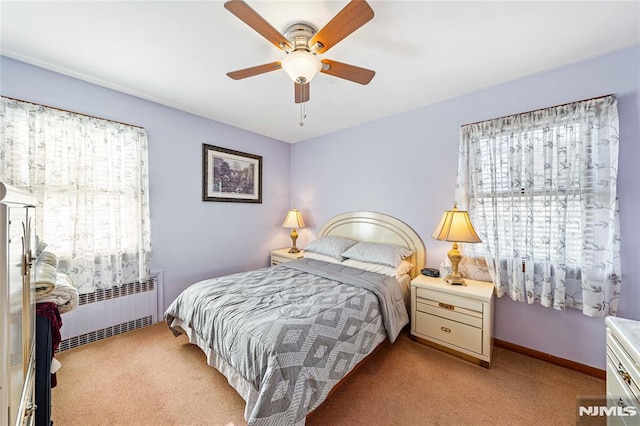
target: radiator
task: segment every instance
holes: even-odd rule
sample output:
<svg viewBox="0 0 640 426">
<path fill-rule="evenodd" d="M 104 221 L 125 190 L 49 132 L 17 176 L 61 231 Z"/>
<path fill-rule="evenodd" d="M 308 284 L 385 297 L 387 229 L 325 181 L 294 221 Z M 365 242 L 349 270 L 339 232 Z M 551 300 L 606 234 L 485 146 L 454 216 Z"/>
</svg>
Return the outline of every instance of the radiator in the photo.
<svg viewBox="0 0 640 426">
<path fill-rule="evenodd" d="M 58 348 L 58 352 L 100 340 L 129 331 L 148 326 L 162 320 L 163 316 L 163 272 L 156 272 L 151 274 L 150 279 L 144 282 L 137 282 L 81 295 L 78 306 L 73 310 L 62 315 L 61 342 Z"/>
</svg>

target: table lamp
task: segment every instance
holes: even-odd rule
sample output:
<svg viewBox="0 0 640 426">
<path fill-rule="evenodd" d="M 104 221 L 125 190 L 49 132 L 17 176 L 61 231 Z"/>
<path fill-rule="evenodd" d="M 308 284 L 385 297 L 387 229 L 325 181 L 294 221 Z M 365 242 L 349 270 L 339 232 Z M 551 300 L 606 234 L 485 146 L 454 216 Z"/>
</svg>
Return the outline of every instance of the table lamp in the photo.
<svg viewBox="0 0 640 426">
<path fill-rule="evenodd" d="M 291 253 L 297 253 L 300 251 L 296 246 L 296 241 L 298 237 L 297 233 L 296 228 L 304 228 L 305 224 L 302 217 L 301 212 L 295 208 L 293 208 L 288 212 L 286 217 L 282 225 L 283 228 L 291 228 L 292 230 L 290 235 L 292 240 L 292 246 L 288 252 Z"/>
<path fill-rule="evenodd" d="M 458 210 L 455 203 L 453 209 L 445 211 L 438 226 L 432 235 L 432 238 L 442 241 L 454 242 L 452 248 L 448 253 L 448 257 L 452 265 L 451 273 L 445 279 L 446 282 L 453 285 L 465 285 L 464 281 L 458 271 L 458 265 L 462 259 L 462 255 L 458 248 L 458 242 L 473 243 L 482 242 L 472 225 L 467 211 Z"/>
</svg>

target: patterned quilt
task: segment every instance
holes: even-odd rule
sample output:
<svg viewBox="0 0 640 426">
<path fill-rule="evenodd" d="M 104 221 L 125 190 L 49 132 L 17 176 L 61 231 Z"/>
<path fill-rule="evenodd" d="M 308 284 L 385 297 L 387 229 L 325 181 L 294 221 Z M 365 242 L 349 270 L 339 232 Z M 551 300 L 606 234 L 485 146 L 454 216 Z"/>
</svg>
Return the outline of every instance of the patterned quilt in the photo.
<svg viewBox="0 0 640 426">
<path fill-rule="evenodd" d="M 304 425 L 306 415 L 324 401 L 332 387 L 387 337 L 393 342 L 404 325 L 409 322 L 400 284 L 394 278 L 341 265 L 308 259 L 302 259 L 273 267 L 202 281 L 186 289 L 166 310 L 165 319 L 175 335 L 186 333 L 192 343 L 198 344 L 207 354 L 209 364 L 218 368 L 246 401 L 245 418 L 250 425 Z"/>
</svg>

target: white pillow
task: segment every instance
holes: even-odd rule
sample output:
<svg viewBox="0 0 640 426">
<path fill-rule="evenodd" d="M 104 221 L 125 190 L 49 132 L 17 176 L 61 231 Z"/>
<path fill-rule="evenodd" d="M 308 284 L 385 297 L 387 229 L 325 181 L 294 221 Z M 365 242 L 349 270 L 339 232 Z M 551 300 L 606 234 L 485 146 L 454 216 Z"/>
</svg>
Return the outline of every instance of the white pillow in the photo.
<svg viewBox="0 0 640 426">
<path fill-rule="evenodd" d="M 305 247 L 305 252 L 312 252 L 332 257 L 340 261 L 343 261 L 342 253 L 349 248 L 358 242 L 349 239 L 335 236 L 324 236 L 315 240 Z"/>
<path fill-rule="evenodd" d="M 341 263 L 346 266 L 349 266 L 368 271 L 383 274 L 392 277 L 399 278 L 404 275 L 410 272 L 413 266 L 410 262 L 403 260 L 397 268 L 390 267 L 390 266 L 373 263 L 359 261 L 351 259 L 348 259 Z"/>
<path fill-rule="evenodd" d="M 400 265 L 402 261 L 413 253 L 413 251 L 405 247 L 395 245 L 365 242 L 359 242 L 341 254 L 343 257 L 364 262 L 375 263 L 389 266 L 396 268 Z"/>
<path fill-rule="evenodd" d="M 331 263 L 333 263 L 340 264 L 341 262 L 337 259 L 333 257 L 317 253 L 305 251 L 304 256 L 306 258 L 324 261 Z"/>
</svg>

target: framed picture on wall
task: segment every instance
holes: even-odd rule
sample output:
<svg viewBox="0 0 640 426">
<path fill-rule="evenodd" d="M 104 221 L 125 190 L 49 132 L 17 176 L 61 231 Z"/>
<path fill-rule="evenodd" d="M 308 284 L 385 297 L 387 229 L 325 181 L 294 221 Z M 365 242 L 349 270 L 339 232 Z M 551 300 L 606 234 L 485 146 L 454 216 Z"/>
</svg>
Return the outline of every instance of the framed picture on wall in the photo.
<svg viewBox="0 0 640 426">
<path fill-rule="evenodd" d="M 237 202 L 248 203 L 262 203 L 262 156 L 250 154 L 206 144 L 203 144 L 203 201 Z"/>
</svg>

